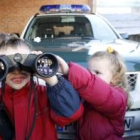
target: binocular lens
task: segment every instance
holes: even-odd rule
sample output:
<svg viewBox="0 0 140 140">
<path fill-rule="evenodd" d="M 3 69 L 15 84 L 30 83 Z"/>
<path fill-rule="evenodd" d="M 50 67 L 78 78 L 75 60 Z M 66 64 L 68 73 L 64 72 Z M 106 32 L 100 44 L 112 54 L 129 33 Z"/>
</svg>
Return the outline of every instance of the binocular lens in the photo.
<svg viewBox="0 0 140 140">
<path fill-rule="evenodd" d="M 5 68 L 3 67 L 5 67 L 3 63 L 4 62 L 0 62 L 0 72 L 2 69 L 2 72 Z"/>
<path fill-rule="evenodd" d="M 44 54 L 38 58 L 36 64 L 37 73 L 42 76 L 45 77 L 50 77 L 54 75 L 57 71 L 58 67 L 58 63 L 57 60 L 54 55 L 48 54 Z"/>
<path fill-rule="evenodd" d="M 4 71 L 5 67 L 3 62 L 0 62 L 0 78 L 4 73 Z"/>
</svg>

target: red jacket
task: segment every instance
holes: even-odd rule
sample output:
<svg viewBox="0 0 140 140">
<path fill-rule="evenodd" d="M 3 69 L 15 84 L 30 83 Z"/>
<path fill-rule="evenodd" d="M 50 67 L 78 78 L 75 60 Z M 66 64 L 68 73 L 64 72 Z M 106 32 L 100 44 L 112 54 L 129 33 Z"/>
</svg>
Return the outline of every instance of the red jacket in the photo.
<svg viewBox="0 0 140 140">
<path fill-rule="evenodd" d="M 74 121 L 80 117 L 83 111 L 83 107 L 80 104 L 80 100 L 78 102 L 78 95 L 75 97 L 71 94 L 71 90 L 73 93 L 73 89 L 72 89 L 69 84 L 58 84 L 57 86 L 53 87 L 48 91 L 50 95 L 48 96 L 57 96 L 55 97 L 50 97 L 50 100 L 55 100 L 55 103 L 57 103 L 57 105 L 53 111 L 51 108 L 53 105 L 50 108 L 50 103 L 47 97 L 46 91 L 46 87 L 44 86 L 35 85 L 35 87 L 37 94 L 37 111 L 36 113 L 37 117 L 33 131 L 31 135 L 30 140 L 57 140 L 57 134 L 55 128 L 55 124 L 57 124 L 61 126 L 68 124 L 73 121 Z M 15 128 L 15 139 L 13 140 L 25 140 L 25 138 L 28 135 L 32 125 L 33 121 L 34 109 L 35 109 L 34 104 L 34 94 L 32 91 L 29 112 L 28 111 L 29 95 L 30 83 L 28 83 L 25 87 L 20 90 L 17 91 L 6 85 L 4 96 L 4 102 L 9 115 L 12 122 Z M 69 100 L 72 100 L 71 103 L 68 101 L 66 101 L 66 97 L 63 97 L 63 95 L 70 95 Z M 75 100 L 75 102 L 72 98 L 77 98 Z M 71 112 L 69 108 L 73 108 Z M 59 90 L 57 91 L 53 93 L 54 90 Z M 74 104 L 76 106 L 74 106 L 70 104 Z M 65 111 L 65 109 L 69 111 L 69 112 Z M 79 104 L 74 103 L 79 102 Z M 61 115 L 61 110 L 63 111 L 62 113 Z M 68 104 L 68 108 L 67 106 L 66 104 Z M 63 104 L 60 103 L 63 102 Z M 1 137 L 0 140 L 2 140 Z M 0 92 L 1 94 L 1 89 Z M 62 95 L 62 100 L 61 98 Z M 64 98 L 64 103 L 63 101 Z"/>
<path fill-rule="evenodd" d="M 79 135 L 78 140 L 123 140 L 122 136 L 124 133 L 124 119 L 127 103 L 127 96 L 125 92 L 121 89 L 117 87 L 113 87 L 109 85 L 102 80 L 97 77 L 89 72 L 89 71 L 76 64 L 70 62 L 69 66 L 70 68 L 68 78 L 75 88 L 79 93 L 79 94 L 84 100 L 84 104 L 85 110 L 84 114 L 80 120 L 79 121 Z"/>
</svg>

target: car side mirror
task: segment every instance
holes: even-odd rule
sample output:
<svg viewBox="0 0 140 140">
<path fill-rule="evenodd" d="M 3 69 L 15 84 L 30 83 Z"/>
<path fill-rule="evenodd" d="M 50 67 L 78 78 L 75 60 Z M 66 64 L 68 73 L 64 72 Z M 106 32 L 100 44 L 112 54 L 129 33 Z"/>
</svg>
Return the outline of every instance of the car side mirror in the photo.
<svg viewBox="0 0 140 140">
<path fill-rule="evenodd" d="M 124 39 L 129 39 L 129 35 L 126 33 L 120 33 L 121 37 Z"/>
</svg>

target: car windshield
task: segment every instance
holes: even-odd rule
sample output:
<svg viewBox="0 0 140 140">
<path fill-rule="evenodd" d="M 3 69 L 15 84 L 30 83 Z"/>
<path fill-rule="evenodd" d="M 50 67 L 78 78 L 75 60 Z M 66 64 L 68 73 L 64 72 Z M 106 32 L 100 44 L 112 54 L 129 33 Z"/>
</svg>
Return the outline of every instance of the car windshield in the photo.
<svg viewBox="0 0 140 140">
<path fill-rule="evenodd" d="M 45 16 L 36 16 L 32 21 L 29 26 L 24 38 L 29 41 L 30 40 L 32 40 L 36 42 L 40 42 L 45 39 L 47 41 L 51 39 L 57 39 L 61 38 L 65 39 L 78 38 L 86 38 L 100 40 L 113 40 L 118 38 L 118 37 L 114 31 L 112 29 L 102 18 L 95 15 L 90 15 L 90 18 L 87 18 L 86 16 L 82 15 L 47 15 Z M 36 40 L 39 38 L 40 38 L 40 40 Z"/>
</svg>

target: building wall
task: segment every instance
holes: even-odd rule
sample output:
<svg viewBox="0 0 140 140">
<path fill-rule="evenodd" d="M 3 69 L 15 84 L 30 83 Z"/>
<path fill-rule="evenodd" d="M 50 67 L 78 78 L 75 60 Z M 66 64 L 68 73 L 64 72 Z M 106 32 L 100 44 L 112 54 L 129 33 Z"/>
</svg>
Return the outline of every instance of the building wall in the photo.
<svg viewBox="0 0 140 140">
<path fill-rule="evenodd" d="M 11 33 L 16 33 L 14 32 L 22 34 L 21 33 L 23 29 L 30 17 L 36 13 L 38 13 L 41 6 L 41 5 L 52 4 L 89 4 L 89 0 L 77 0 L 79 1 L 71 0 L 51 0 L 51 3 L 50 0 L 46 1 L 48 0 L 0 0 L 0 32 Z"/>
</svg>

